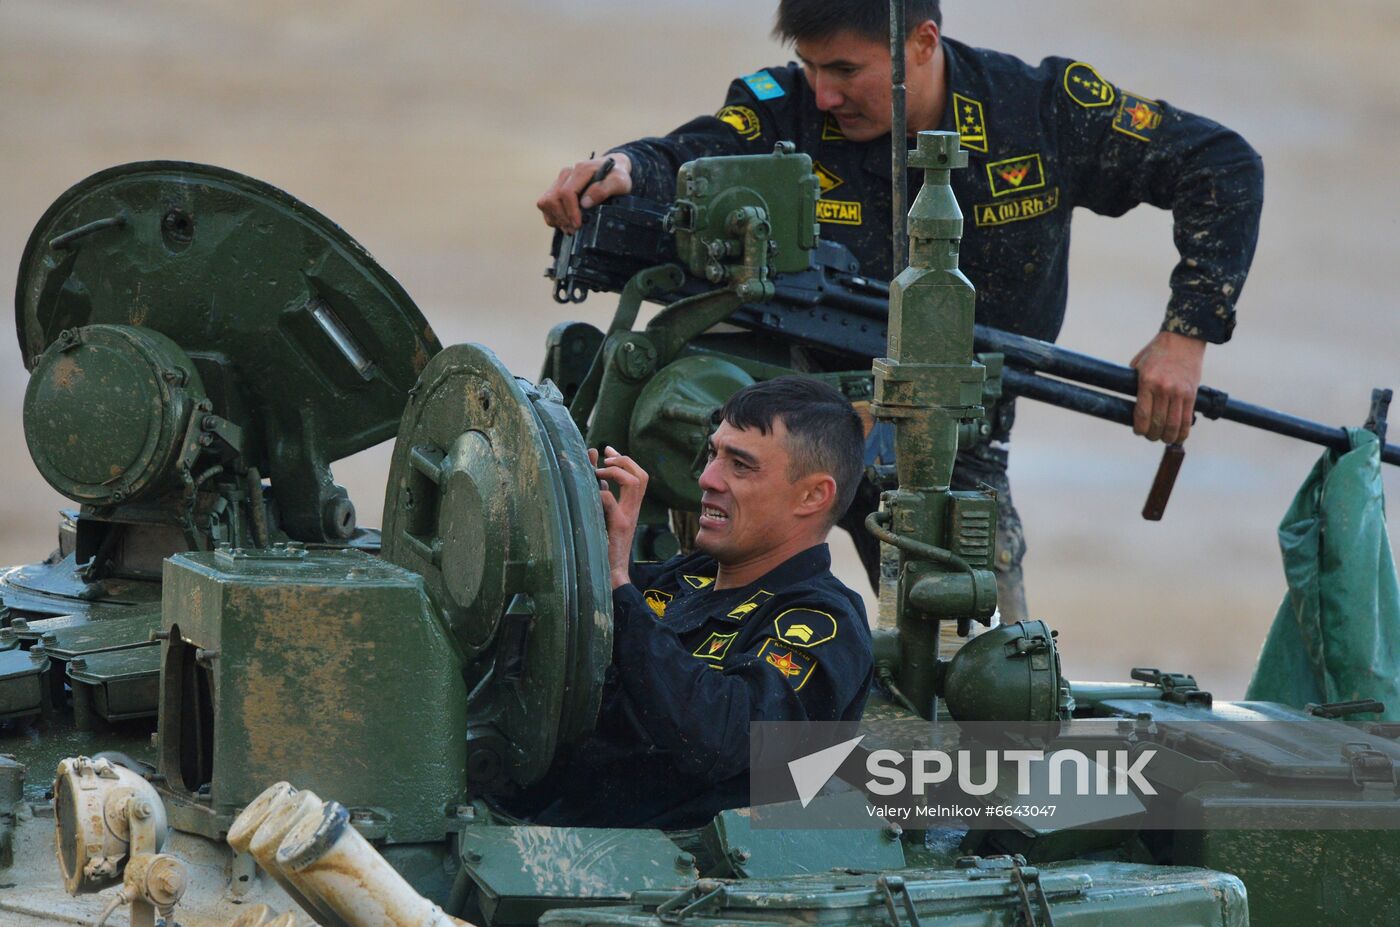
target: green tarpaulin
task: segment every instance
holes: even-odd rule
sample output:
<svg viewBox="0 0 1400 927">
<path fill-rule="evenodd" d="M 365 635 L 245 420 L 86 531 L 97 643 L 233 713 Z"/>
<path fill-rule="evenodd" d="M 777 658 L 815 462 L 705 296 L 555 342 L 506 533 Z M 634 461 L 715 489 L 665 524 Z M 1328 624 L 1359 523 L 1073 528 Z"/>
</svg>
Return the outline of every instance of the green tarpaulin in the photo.
<svg viewBox="0 0 1400 927">
<path fill-rule="evenodd" d="M 1376 435 L 1361 428 L 1349 430 L 1353 450 L 1343 453 L 1328 451 L 1312 470 L 1280 524 L 1278 533 L 1288 589 L 1263 648 L 1246 698 L 1280 702 L 1294 706 L 1372 698 L 1386 704 L 1383 720 L 1400 720 L 1400 586 L 1386 528 L 1379 444 Z"/>
</svg>

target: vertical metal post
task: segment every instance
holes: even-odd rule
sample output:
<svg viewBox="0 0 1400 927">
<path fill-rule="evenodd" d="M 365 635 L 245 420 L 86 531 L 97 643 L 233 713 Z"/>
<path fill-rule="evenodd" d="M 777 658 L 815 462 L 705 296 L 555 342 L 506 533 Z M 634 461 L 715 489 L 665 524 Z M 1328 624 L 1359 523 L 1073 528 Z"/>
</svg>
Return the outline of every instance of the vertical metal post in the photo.
<svg viewBox="0 0 1400 927">
<path fill-rule="evenodd" d="M 904 0 L 890 0 L 890 37 L 892 105 L 891 149 L 892 239 L 892 280 L 906 268 L 908 261 L 907 212 L 907 165 L 908 147 L 907 140 L 905 69 L 906 21 Z"/>
</svg>

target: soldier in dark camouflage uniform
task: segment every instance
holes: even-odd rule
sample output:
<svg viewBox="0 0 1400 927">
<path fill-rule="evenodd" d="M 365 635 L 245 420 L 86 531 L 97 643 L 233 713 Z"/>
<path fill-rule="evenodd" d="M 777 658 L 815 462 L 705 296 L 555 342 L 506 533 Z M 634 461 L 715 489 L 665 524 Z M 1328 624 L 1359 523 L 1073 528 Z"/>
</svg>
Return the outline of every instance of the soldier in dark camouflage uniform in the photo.
<svg viewBox="0 0 1400 927">
<path fill-rule="evenodd" d="M 952 185 L 966 218 L 960 265 L 977 289 L 977 322 L 1044 340 L 1056 340 L 1065 312 L 1071 215 L 1077 205 L 1115 217 L 1144 202 L 1172 211 L 1179 260 L 1170 277 L 1171 293 L 1159 332 L 1133 360 L 1140 382 L 1134 430 L 1152 440 L 1179 442 L 1187 437 L 1206 344 L 1228 341 L 1234 326 L 1234 308 L 1254 253 L 1263 195 L 1261 159 L 1238 133 L 1115 83 L 1082 61 L 1051 57 L 1034 66 L 1006 54 L 970 47 L 943 37 L 937 0 L 908 0 L 908 130 L 957 130 L 970 156 L 970 169 L 953 172 Z M 581 208 L 625 192 L 664 201 L 672 199 L 677 168 L 696 157 L 771 151 L 776 140 L 791 140 L 812 157 L 824 192 L 818 210 L 824 236 L 850 246 L 867 274 L 886 276 L 891 265 L 890 102 L 887 5 L 863 0 L 780 0 L 776 35 L 793 42 L 800 63 L 768 68 L 735 80 L 717 114 L 694 119 L 664 137 L 641 139 L 613 150 L 618 168 L 604 181 L 584 191 L 599 159 L 565 168 L 538 204 L 551 225 L 571 230 L 581 222 Z M 1009 401 L 996 413 L 989 443 L 960 453 L 953 486 L 967 489 L 985 481 L 1001 494 L 1003 528 L 996 565 L 1002 572 L 1003 619 L 1023 617 L 1020 558 L 1025 546 L 1006 482 L 1007 441 L 1014 411 Z M 877 548 L 857 526 L 854 534 L 874 579 Z M 856 523 L 878 494 L 867 490 L 851 509 Z M 921 181 L 914 170 L 908 179 L 911 199 Z"/>
</svg>

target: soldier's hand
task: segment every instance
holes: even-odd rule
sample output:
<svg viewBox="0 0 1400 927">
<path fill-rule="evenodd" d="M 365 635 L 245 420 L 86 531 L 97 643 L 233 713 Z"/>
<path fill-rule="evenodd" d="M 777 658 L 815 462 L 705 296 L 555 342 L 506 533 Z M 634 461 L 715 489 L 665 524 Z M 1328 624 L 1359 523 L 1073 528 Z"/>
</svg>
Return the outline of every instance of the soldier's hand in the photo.
<svg viewBox="0 0 1400 927">
<path fill-rule="evenodd" d="M 631 162 L 628 156 L 620 152 L 613 152 L 605 157 L 580 161 L 571 167 L 562 169 L 557 179 L 538 200 L 536 204 L 548 225 L 568 233 L 576 232 L 582 223 L 582 210 L 593 206 L 611 197 L 630 193 L 632 189 Z M 614 167 L 604 179 L 595 184 L 590 183 L 608 156 L 614 159 Z"/>
<path fill-rule="evenodd" d="M 1192 424 L 1196 394 L 1201 381 L 1206 342 L 1172 332 L 1160 332 L 1132 359 L 1131 366 L 1138 371 L 1138 391 L 1133 420 L 1134 432 L 1151 440 L 1161 440 L 1167 443 L 1180 443 L 1187 438 Z"/>
<path fill-rule="evenodd" d="M 604 447 L 601 457 L 597 449 L 588 449 L 588 455 L 597 475 L 608 536 L 609 561 L 613 589 L 630 582 L 629 570 L 632 545 L 649 476 L 633 459 L 621 454 L 611 447 Z M 616 497 L 608 486 L 609 481 L 617 485 L 618 491 Z"/>
</svg>

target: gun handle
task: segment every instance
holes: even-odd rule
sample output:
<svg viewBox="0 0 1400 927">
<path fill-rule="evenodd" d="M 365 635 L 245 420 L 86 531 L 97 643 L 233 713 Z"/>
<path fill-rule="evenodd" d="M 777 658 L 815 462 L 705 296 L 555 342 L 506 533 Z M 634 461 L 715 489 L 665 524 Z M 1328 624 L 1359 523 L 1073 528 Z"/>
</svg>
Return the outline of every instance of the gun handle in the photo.
<svg viewBox="0 0 1400 927">
<path fill-rule="evenodd" d="M 1160 521 L 1164 514 L 1185 456 L 1184 447 L 1180 444 L 1170 444 L 1165 449 L 1142 513 L 1143 519 L 1151 521 Z"/>
</svg>

